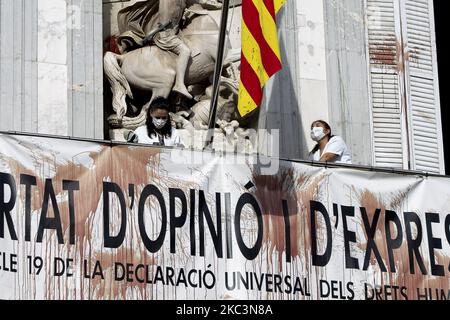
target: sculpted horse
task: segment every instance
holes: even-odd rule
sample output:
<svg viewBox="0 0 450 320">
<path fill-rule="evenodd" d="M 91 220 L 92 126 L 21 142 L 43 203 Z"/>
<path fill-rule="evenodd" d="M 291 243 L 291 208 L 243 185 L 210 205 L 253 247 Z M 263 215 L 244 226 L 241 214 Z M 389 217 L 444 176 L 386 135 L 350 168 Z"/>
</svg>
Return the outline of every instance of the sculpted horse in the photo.
<svg viewBox="0 0 450 320">
<path fill-rule="evenodd" d="M 113 96 L 113 108 L 116 113 L 108 119 L 111 126 L 117 128 L 122 127 L 133 130 L 145 123 L 149 105 L 157 97 L 167 98 L 171 93 L 176 77 L 176 55 L 162 50 L 155 46 L 147 46 L 122 55 L 109 52 L 104 56 L 104 67 L 106 75 L 111 84 Z M 214 73 L 219 35 L 221 10 L 209 11 L 205 14 L 196 14 L 184 30 L 180 30 L 180 36 L 191 49 L 192 55 L 186 74 L 185 82 L 187 86 L 205 81 Z M 142 109 L 138 117 L 132 118 L 126 116 L 127 109 L 126 96 L 133 98 L 132 88 L 151 92 L 151 99 Z M 226 63 L 239 60 L 240 51 L 230 50 L 231 46 L 228 42 L 225 53 Z"/>
</svg>

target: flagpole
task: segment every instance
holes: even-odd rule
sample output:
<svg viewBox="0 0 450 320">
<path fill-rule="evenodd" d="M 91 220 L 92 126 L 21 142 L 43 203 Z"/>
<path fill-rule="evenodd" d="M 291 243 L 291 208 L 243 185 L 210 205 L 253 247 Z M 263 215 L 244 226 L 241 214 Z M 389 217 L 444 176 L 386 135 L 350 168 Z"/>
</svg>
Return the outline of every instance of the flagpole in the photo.
<svg viewBox="0 0 450 320">
<path fill-rule="evenodd" d="M 211 101 L 209 122 L 208 131 L 205 148 L 212 146 L 214 139 L 214 132 L 216 124 L 217 110 L 219 96 L 220 82 L 223 70 L 224 56 L 227 26 L 229 11 L 229 6 L 230 0 L 223 0 L 222 5 L 223 5 L 219 40 L 216 63 L 214 77 L 213 88 L 213 92 Z"/>
</svg>

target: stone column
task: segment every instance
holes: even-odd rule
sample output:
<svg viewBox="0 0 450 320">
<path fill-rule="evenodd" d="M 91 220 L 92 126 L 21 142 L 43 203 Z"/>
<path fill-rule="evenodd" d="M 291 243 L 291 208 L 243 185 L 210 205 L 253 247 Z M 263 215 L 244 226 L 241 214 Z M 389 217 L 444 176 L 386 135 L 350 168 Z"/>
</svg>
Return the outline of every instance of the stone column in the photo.
<svg viewBox="0 0 450 320">
<path fill-rule="evenodd" d="M 67 4 L 65 0 L 39 0 L 38 3 L 38 133 L 61 135 L 65 136 L 69 135 L 68 112 L 68 75 L 67 52 Z"/>
</svg>

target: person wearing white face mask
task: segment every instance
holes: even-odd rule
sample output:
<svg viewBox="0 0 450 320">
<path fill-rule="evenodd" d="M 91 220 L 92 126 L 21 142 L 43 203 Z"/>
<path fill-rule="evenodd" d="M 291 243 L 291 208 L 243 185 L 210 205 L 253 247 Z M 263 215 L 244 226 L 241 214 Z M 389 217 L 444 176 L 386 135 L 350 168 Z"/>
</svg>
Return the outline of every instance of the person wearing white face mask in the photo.
<svg viewBox="0 0 450 320">
<path fill-rule="evenodd" d="M 138 128 L 134 133 L 134 142 L 145 144 L 170 147 L 184 147 L 183 143 L 176 129 L 172 127 L 171 118 L 169 114 L 169 108 L 170 106 L 167 100 L 162 98 L 158 98 L 153 101 L 148 112 L 146 125 Z"/>
<path fill-rule="evenodd" d="M 337 163 L 352 164 L 351 155 L 346 144 L 342 138 L 338 136 L 333 136 L 329 124 L 322 120 L 318 120 L 313 123 L 311 127 L 311 139 L 317 143 L 317 144 L 310 154 L 310 160 L 320 162 L 328 162 Z"/>
</svg>

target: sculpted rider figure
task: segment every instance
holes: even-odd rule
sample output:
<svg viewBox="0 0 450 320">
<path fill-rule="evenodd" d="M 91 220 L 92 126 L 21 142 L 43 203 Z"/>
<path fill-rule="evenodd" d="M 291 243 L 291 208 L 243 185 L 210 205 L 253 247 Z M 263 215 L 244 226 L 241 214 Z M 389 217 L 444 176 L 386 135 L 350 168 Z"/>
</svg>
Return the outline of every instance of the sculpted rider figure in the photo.
<svg viewBox="0 0 450 320">
<path fill-rule="evenodd" d="M 180 24 L 186 8 L 194 4 L 199 4 L 205 9 L 220 9 L 223 5 L 214 0 L 159 0 L 159 28 L 161 31 L 156 34 L 154 38 L 154 42 L 160 49 L 178 54 L 176 70 L 176 80 L 173 90 L 191 99 L 192 97 L 188 91 L 185 84 L 185 76 L 190 57 L 191 57 L 191 50 L 179 36 Z"/>
</svg>

